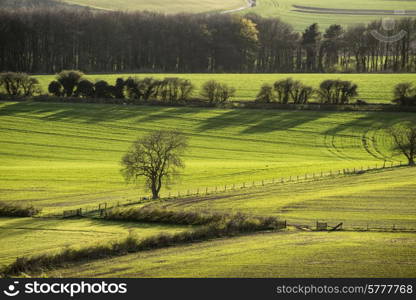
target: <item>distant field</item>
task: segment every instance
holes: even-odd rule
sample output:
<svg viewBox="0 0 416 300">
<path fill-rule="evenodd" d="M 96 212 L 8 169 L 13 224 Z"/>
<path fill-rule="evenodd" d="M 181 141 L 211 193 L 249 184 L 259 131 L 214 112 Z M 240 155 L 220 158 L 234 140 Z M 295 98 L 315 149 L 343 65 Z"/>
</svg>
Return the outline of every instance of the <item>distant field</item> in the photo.
<svg viewBox="0 0 416 300">
<path fill-rule="evenodd" d="M 267 83 L 272 84 L 278 80 L 290 77 L 294 79 L 299 80 L 312 87 L 317 88 L 322 81 L 328 79 L 338 79 L 349 80 L 359 85 L 359 98 L 372 103 L 390 103 L 393 97 L 392 92 L 395 85 L 402 82 L 416 82 L 416 74 L 112 74 L 110 75 L 88 75 L 87 78 L 94 81 L 99 79 L 103 79 L 113 84 L 118 77 L 122 77 L 126 78 L 130 76 L 143 78 L 148 76 L 157 78 L 172 77 L 179 77 L 191 80 L 197 87 L 194 96 L 199 97 L 200 88 L 204 82 L 213 79 L 229 84 L 237 89 L 236 95 L 232 100 L 254 100 L 262 84 Z M 48 83 L 54 79 L 54 75 L 41 75 L 36 77 L 40 80 L 45 92 L 47 91 Z"/>
<path fill-rule="evenodd" d="M 334 277 L 398 277 L 407 277 L 414 278 L 416 274 L 416 234 L 386 233 L 366 233 L 344 232 L 327 233 L 290 231 L 283 233 L 259 234 L 242 237 L 218 240 L 190 245 L 133 254 L 117 258 L 98 261 L 73 266 L 68 268 L 55 270 L 46 275 L 54 277 L 207 277 L 288 277 L 321 277 L 325 278 Z"/>
<path fill-rule="evenodd" d="M 259 5 L 245 12 L 254 12 L 264 16 L 273 17 L 278 17 L 287 22 L 293 25 L 296 30 L 302 31 L 308 26 L 314 23 L 318 23 L 323 28 L 327 27 L 332 24 L 340 24 L 346 26 L 363 23 L 374 20 L 381 19 L 383 16 L 395 18 L 393 11 L 408 10 L 416 10 L 414 1 L 398 0 L 400 1 L 390 0 L 367 0 L 365 1 L 355 0 L 270 0 L 259 0 Z M 334 11 L 325 11 L 325 9 L 338 9 L 338 12 Z M 310 7 L 309 9 L 301 8 L 296 6 Z M 342 12 L 342 10 L 355 10 L 355 12 L 347 11 Z M 312 7 L 315 9 L 310 9 Z"/>
<path fill-rule="evenodd" d="M 135 138 L 155 129 L 177 129 L 183 131 L 190 139 L 190 148 L 185 158 L 186 167 L 183 177 L 169 190 L 163 190 L 162 195 L 167 196 L 169 192 L 176 193 L 216 186 L 315 173 L 346 168 L 380 165 L 384 160 L 397 162 L 404 157 L 391 157 L 390 145 L 380 129 L 405 120 L 413 120 L 415 115 L 406 113 L 348 113 L 262 110 L 235 110 L 192 108 L 171 108 L 88 104 L 18 103 L 0 103 L 0 201 L 28 201 L 48 211 L 60 212 L 64 209 L 109 202 L 132 200 L 146 194 L 141 184 L 137 188 L 125 184 L 120 173 L 120 160 Z"/>
<path fill-rule="evenodd" d="M 259 0 L 256 7 L 245 9 L 237 12 L 241 14 L 254 13 L 269 17 L 278 17 L 287 22 L 293 25 L 295 29 L 301 31 L 313 23 L 317 23 L 324 28 L 332 24 L 340 24 L 346 26 L 361 23 L 365 23 L 382 17 L 390 16 L 394 17 L 394 11 L 405 11 L 404 14 L 415 15 L 405 10 L 415 10 L 415 6 L 413 1 L 400 0 L 396 1 L 392 0 L 369 0 L 365 1 L 353 0 L 335 0 L 337 1 L 323 0 Z M 196 0 L 182 0 L 176 1 L 154 0 L 147 1 L 137 0 L 122 1 L 120 0 L 63 0 L 67 3 L 109 10 L 146 10 L 170 13 L 186 12 L 193 13 L 231 10 L 246 6 L 248 1 L 240 0 L 229 0 L 225 1 L 215 0 L 208 0 L 204 1 Z"/>
<path fill-rule="evenodd" d="M 121 239 L 127 236 L 130 231 L 135 233 L 140 238 L 142 238 L 161 233 L 175 233 L 189 228 L 185 226 L 165 226 L 157 224 L 126 223 L 88 219 L 58 220 L 58 219 L 6 218 L 0 218 L 0 267 L 12 262 L 16 257 L 36 255 L 41 253 L 58 251 L 66 247 L 83 247 L 99 243 Z"/>
<path fill-rule="evenodd" d="M 224 193 L 200 197 L 191 197 L 175 200 L 170 200 L 160 205 L 169 209 L 215 211 L 223 213 L 232 212 L 242 212 L 250 214 L 269 216 L 274 215 L 286 220 L 290 223 L 314 226 L 317 220 L 328 222 L 333 226 L 343 221 L 346 229 L 374 227 L 391 229 L 393 224 L 398 228 L 402 227 L 416 229 L 416 183 L 414 179 L 416 175 L 416 168 L 404 168 L 378 172 L 371 172 L 361 175 L 342 176 L 301 183 L 271 184 L 255 188 L 241 189 Z"/>
<path fill-rule="evenodd" d="M 242 0 L 228 0 L 224 1 L 218 0 L 206 0 L 202 1 L 198 0 L 179 0 L 175 1 L 157 0 L 151 0 L 147 1 L 139 0 L 130 0 L 126 1 L 120 0 L 62 0 L 67 3 L 109 10 L 145 10 L 169 13 L 178 13 L 182 12 L 195 13 L 235 9 L 246 5 L 246 1 Z"/>
</svg>

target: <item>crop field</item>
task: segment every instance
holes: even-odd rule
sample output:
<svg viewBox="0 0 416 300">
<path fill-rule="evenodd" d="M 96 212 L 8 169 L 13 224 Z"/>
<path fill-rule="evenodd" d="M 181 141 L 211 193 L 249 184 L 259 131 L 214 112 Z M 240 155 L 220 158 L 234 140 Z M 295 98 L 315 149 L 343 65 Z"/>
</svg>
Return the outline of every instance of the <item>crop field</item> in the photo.
<svg viewBox="0 0 416 300">
<path fill-rule="evenodd" d="M 95 8 L 109 10 L 145 10 L 169 13 L 179 13 L 183 12 L 194 13 L 220 11 L 235 9 L 247 5 L 244 0 L 229 0 L 225 1 L 217 0 L 206 0 L 202 1 L 196 0 L 180 0 L 176 1 L 156 0 L 147 1 L 139 0 L 130 0 L 126 1 L 118 0 L 62 0 L 69 4 L 74 4 L 84 6 L 89 6 Z"/>
<path fill-rule="evenodd" d="M 117 240 L 127 236 L 131 232 L 142 238 L 161 233 L 174 233 L 189 229 L 189 227 L 184 226 L 136 223 L 124 223 L 112 221 L 103 221 L 96 219 L 73 219 L 65 221 L 58 219 L 24 218 L 0 218 L 0 237 L 1 241 L 0 248 L 0 267 L 11 262 L 19 256 L 28 256 L 48 252 L 55 252 L 63 248 L 69 247 L 80 247 Z"/>
<path fill-rule="evenodd" d="M 133 254 L 117 258 L 83 264 L 64 269 L 58 269 L 46 275 L 54 277 L 172 277 L 202 277 L 246 277 L 250 278 L 265 277 L 326 277 L 415 277 L 416 263 L 414 259 L 416 252 L 416 234 L 395 233 L 313 232 L 288 231 L 281 233 L 259 234 L 235 238 L 218 240 L 180 247 L 171 248 Z"/>
<path fill-rule="evenodd" d="M 263 16 L 272 17 L 277 17 L 291 24 L 297 30 L 301 31 L 313 23 L 319 23 L 323 29 L 332 24 L 340 24 L 346 26 L 363 23 L 384 17 L 397 18 L 416 15 L 415 6 L 412 1 L 401 0 L 397 1 L 389 0 L 369 0 L 365 1 L 353 0 L 338 0 L 334 1 L 326 0 L 260 0 L 255 7 L 249 8 L 246 0 L 229 0 L 225 1 L 213 0 L 200 1 L 196 0 L 182 0 L 176 1 L 154 0 L 149 1 L 133 0 L 126 1 L 116 0 L 63 0 L 69 4 L 74 4 L 108 10 L 146 10 L 170 13 L 186 12 L 190 13 L 209 12 L 221 12 L 230 11 L 242 14 L 251 13 L 256 13 Z"/>
<path fill-rule="evenodd" d="M 200 97 L 200 87 L 207 81 L 213 79 L 227 84 L 236 88 L 236 95 L 231 100 L 254 100 L 262 85 L 266 83 L 272 84 L 276 81 L 290 77 L 296 80 L 299 80 L 308 85 L 317 88 L 322 81 L 329 79 L 336 79 L 349 80 L 355 83 L 359 86 L 358 90 L 359 94 L 358 98 L 366 101 L 370 103 L 390 103 L 393 98 L 393 89 L 396 84 L 404 82 L 416 82 L 416 74 L 317 74 L 111 74 L 109 75 L 88 75 L 85 77 L 93 81 L 98 80 L 106 80 L 112 85 L 118 77 L 128 78 L 129 76 L 142 78 L 147 77 L 152 77 L 161 79 L 167 77 L 178 77 L 191 80 L 196 87 L 193 96 Z M 47 92 L 49 83 L 54 79 L 54 75 L 39 75 L 38 78 L 44 91 Z"/>
<path fill-rule="evenodd" d="M 264 233 L 141 252 L 120 257 L 86 262 L 51 271 L 44 276 L 83 277 L 237 277 L 415 277 L 415 233 L 392 232 L 401 228 L 414 229 L 416 225 L 415 170 L 408 167 L 371 171 L 358 175 L 336 175 L 312 181 L 310 174 L 348 169 L 396 164 L 405 158 L 391 154 L 391 142 L 382 128 L 407 120 L 415 120 L 412 113 L 286 111 L 181 107 L 177 108 L 124 105 L 21 102 L 1 102 L 0 110 L 0 201 L 29 202 L 47 212 L 60 213 L 66 209 L 85 207 L 105 202 L 113 204 L 147 195 L 141 183 L 136 187 L 125 184 L 120 173 L 120 159 L 134 139 L 156 129 L 178 129 L 189 137 L 190 148 L 185 157 L 186 168 L 182 177 L 169 189 L 162 190 L 162 197 L 181 192 L 180 197 L 151 204 L 172 209 L 228 213 L 237 212 L 265 216 L 277 216 L 295 225 L 312 225 L 319 220 L 334 225 L 342 221 L 348 231 L 327 233 L 305 231 L 291 227 L 282 232 Z M 116 241 L 132 233 L 142 238 L 164 233 L 174 233 L 191 229 L 186 226 L 107 221 L 89 218 L 73 219 L 41 218 L 0 218 L 0 267 L 10 263 L 18 256 L 29 256 L 47 252 L 54 253 L 68 247 L 77 248 Z M 257 185 L 263 180 L 295 178 L 309 174 L 309 181 L 280 183 L 251 187 L 253 180 Z M 214 187 L 232 186 L 246 183 L 246 188 L 214 193 Z M 208 186 L 210 194 L 203 196 L 185 196 L 187 190 L 204 192 Z M 369 226 L 370 232 L 355 232 L 349 230 L 364 229 Z M 377 232 L 381 227 L 391 232 Z"/>
<path fill-rule="evenodd" d="M 60 212 L 64 209 L 74 208 L 106 202 L 115 203 L 119 201 L 134 200 L 146 195 L 141 184 L 137 186 L 126 185 L 120 173 L 120 159 L 135 138 L 155 129 L 177 129 L 183 131 L 190 139 L 190 148 L 185 157 L 186 168 L 182 177 L 168 190 L 162 190 L 162 196 L 179 192 L 183 194 L 190 190 L 212 188 L 220 186 L 321 172 L 326 171 L 380 165 L 385 161 L 396 163 L 404 158 L 391 155 L 390 144 L 382 128 L 406 120 L 412 120 L 414 115 L 406 113 L 346 113 L 324 112 L 210 109 L 196 108 L 175 108 L 82 104 L 61 104 L 28 102 L 23 103 L 5 102 L 0 105 L 0 201 L 18 201 L 31 202 L 36 206 L 43 207 L 45 212 Z"/>
<path fill-rule="evenodd" d="M 316 220 L 327 221 L 333 226 L 341 222 L 345 223 L 343 228 L 357 228 L 366 229 L 367 227 L 391 229 L 394 224 L 396 229 L 402 227 L 416 229 L 416 183 L 414 179 L 416 172 L 415 168 L 402 168 L 379 172 L 371 172 L 360 175 L 339 176 L 334 178 L 325 178 L 317 181 L 280 183 L 245 189 L 200 197 L 190 197 L 177 200 L 169 200 L 160 205 L 169 209 L 215 211 L 223 213 L 234 212 L 267 216 L 274 215 L 286 220 L 290 223 L 313 226 Z"/>
</svg>

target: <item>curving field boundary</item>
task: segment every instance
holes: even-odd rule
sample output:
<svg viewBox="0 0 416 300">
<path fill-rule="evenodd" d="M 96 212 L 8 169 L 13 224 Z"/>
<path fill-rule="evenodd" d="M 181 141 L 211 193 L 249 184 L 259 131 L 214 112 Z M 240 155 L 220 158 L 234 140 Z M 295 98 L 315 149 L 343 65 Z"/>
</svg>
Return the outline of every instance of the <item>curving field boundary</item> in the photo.
<svg viewBox="0 0 416 300">
<path fill-rule="evenodd" d="M 247 0 L 247 4 L 244 6 L 239 8 L 223 11 L 222 10 L 221 14 L 225 14 L 237 12 L 251 8 L 255 6 L 256 4 L 255 0 Z"/>
<path fill-rule="evenodd" d="M 292 5 L 293 8 L 292 11 L 313 14 L 333 14 L 356 15 L 362 15 L 385 16 L 389 15 L 394 16 L 416 16 L 416 10 L 379 10 L 373 9 L 375 10 L 359 9 L 343 9 L 329 8 L 325 8 L 306 6 Z"/>
</svg>

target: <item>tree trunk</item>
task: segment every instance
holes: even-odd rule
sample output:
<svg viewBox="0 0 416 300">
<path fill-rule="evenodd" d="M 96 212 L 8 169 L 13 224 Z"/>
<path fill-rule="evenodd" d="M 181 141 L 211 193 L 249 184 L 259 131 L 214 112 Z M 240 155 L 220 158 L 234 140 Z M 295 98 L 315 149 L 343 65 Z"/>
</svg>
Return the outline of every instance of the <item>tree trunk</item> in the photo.
<svg viewBox="0 0 416 300">
<path fill-rule="evenodd" d="M 157 180 L 153 181 L 151 187 L 152 195 L 152 199 L 154 200 L 159 199 L 159 195 L 158 190 L 156 186 L 156 182 L 155 181 Z"/>
<path fill-rule="evenodd" d="M 414 160 L 414 158 L 409 158 L 409 164 L 407 165 L 411 166 L 415 166 L 416 164 Z"/>
</svg>

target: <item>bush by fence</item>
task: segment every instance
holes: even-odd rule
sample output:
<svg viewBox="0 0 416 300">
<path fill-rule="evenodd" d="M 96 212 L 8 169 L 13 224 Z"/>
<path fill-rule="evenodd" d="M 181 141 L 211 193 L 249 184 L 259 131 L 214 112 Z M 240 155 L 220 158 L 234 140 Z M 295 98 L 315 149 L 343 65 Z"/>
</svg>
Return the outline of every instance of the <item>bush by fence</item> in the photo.
<svg viewBox="0 0 416 300">
<path fill-rule="evenodd" d="M 36 208 L 32 205 L 26 204 L 15 204 L 0 202 L 0 217 L 31 217 L 39 213 L 40 213 L 40 209 Z"/>
</svg>

